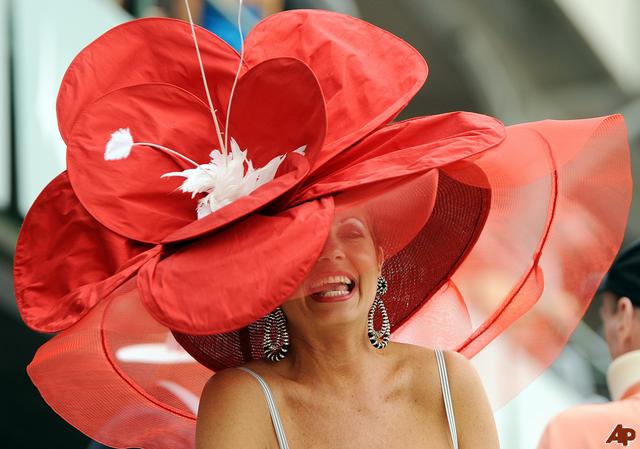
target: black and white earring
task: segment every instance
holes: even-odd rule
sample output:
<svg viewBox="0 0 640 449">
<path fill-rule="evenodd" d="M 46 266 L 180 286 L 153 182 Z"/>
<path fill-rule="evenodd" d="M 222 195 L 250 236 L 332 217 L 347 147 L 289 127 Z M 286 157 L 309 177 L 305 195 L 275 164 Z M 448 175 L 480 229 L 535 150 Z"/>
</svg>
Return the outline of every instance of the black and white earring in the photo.
<svg viewBox="0 0 640 449">
<path fill-rule="evenodd" d="M 384 349 L 388 344 L 391 335 L 390 328 L 390 323 L 387 312 L 381 297 L 383 295 L 387 292 L 387 281 L 383 276 L 379 276 L 377 282 L 376 297 L 370 309 L 368 316 L 368 334 L 371 344 L 378 349 Z M 382 316 L 382 327 L 380 331 L 376 331 L 373 327 L 374 323 L 374 316 L 376 309 L 379 309 Z"/>
<path fill-rule="evenodd" d="M 286 326 L 286 317 L 281 307 L 277 307 L 265 317 L 266 324 L 264 329 L 263 346 L 264 353 L 267 359 L 274 362 L 280 361 L 285 358 L 290 344 L 288 332 Z M 273 333 L 275 340 L 272 340 Z"/>
</svg>

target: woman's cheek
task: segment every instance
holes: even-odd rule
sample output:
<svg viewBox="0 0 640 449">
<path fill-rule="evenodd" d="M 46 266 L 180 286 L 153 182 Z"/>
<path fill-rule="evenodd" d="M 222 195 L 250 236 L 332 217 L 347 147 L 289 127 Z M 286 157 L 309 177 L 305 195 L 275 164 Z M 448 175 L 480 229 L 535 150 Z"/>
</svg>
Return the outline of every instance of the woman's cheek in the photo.
<svg viewBox="0 0 640 449">
<path fill-rule="evenodd" d="M 301 299 L 305 296 L 304 292 L 303 283 L 301 283 L 287 300 L 286 302 L 289 302 Z"/>
</svg>

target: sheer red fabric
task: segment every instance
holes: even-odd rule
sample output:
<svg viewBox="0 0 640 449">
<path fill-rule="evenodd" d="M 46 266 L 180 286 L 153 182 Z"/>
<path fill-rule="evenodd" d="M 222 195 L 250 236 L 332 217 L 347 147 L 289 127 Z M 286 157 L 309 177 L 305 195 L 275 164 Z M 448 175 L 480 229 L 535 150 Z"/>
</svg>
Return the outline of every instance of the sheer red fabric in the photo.
<svg viewBox="0 0 640 449">
<path fill-rule="evenodd" d="M 394 341 L 457 350 L 476 362 L 495 408 L 505 403 L 552 362 L 579 321 L 621 243 L 630 202 L 631 182 L 626 130 L 621 116 L 565 121 L 546 121 L 506 127 L 490 116 L 459 112 L 388 123 L 412 97 L 426 76 L 426 64 L 416 51 L 394 36 L 356 19 L 321 11 L 295 11 L 277 15 L 260 23 L 247 39 L 247 59 L 237 90 L 238 110 L 232 109 L 232 135 L 253 160 L 263 163 L 278 155 L 287 154 L 273 180 L 200 220 L 195 219 L 196 199 L 177 191 L 175 179 L 159 179 L 161 173 L 185 168 L 165 154 L 139 147 L 124 161 L 101 160 L 109 133 L 122 126 L 150 142 L 177 147 L 202 164 L 216 142 L 193 56 L 186 46 L 190 39 L 184 23 L 162 19 L 135 21 L 113 29 L 85 49 L 72 64 L 63 82 L 59 99 L 59 122 L 69 148 L 69 174 L 63 173 L 45 189 L 26 218 L 16 250 L 15 271 L 17 302 L 26 324 L 37 330 L 60 333 L 39 349 L 27 371 L 48 404 L 67 421 L 96 440 L 113 447 L 193 448 L 198 397 L 206 380 L 218 370 L 261 357 L 266 314 L 295 297 L 312 273 L 339 217 L 354 217 L 367 224 L 373 242 L 385 253 L 382 271 L 390 287 L 384 298 Z M 211 34 L 197 30 L 217 107 L 225 109 L 237 54 Z M 120 79 L 104 66 L 107 51 L 116 62 L 139 59 L 139 69 Z M 357 296 L 372 301 L 375 288 L 363 281 Z M 159 41 L 152 49 L 145 48 L 150 35 Z M 278 111 L 269 115 L 269 105 L 278 102 Z M 306 143 L 304 154 L 291 152 Z M 43 245 L 38 236 L 50 236 Z"/>
</svg>

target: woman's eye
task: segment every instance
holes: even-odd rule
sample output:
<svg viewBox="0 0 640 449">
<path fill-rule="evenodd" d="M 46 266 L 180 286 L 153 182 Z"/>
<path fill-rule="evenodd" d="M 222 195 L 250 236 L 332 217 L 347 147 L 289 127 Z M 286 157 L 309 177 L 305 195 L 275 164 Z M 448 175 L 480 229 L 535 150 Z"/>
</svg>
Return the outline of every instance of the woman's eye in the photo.
<svg viewBox="0 0 640 449">
<path fill-rule="evenodd" d="M 353 229 L 349 230 L 345 230 L 339 234 L 344 238 L 348 238 L 351 239 L 364 237 L 364 235 L 362 231 L 356 229 Z"/>
<path fill-rule="evenodd" d="M 345 239 L 358 239 L 363 238 L 367 235 L 363 224 L 358 220 L 352 219 L 338 227 L 338 237 Z"/>
</svg>

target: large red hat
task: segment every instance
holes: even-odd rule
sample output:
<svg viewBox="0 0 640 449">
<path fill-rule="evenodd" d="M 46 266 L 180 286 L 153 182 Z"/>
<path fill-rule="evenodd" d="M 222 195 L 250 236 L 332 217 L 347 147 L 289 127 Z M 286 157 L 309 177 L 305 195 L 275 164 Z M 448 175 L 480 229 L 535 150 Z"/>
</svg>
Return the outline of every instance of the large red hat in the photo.
<svg viewBox="0 0 640 449">
<path fill-rule="evenodd" d="M 94 439 L 114 447 L 193 448 L 196 410 L 200 391 L 212 372 L 261 357 L 265 315 L 286 301 L 309 273 L 323 248 L 336 211 L 366 209 L 377 242 L 385 249 L 383 272 L 390 286 L 384 298 L 392 328 L 392 340 L 455 349 L 484 366 L 498 367 L 516 353 L 525 353 L 536 367 L 505 389 L 506 380 L 495 375 L 501 388 L 488 387 L 495 406 L 502 404 L 553 360 L 580 319 L 621 243 L 630 202 L 631 184 L 626 130 L 621 115 L 580 120 L 535 122 L 506 127 L 494 118 L 462 111 L 390 123 L 424 83 L 428 71 L 423 57 L 404 41 L 359 19 L 322 11 L 291 11 L 265 18 L 249 34 L 230 113 L 226 156 L 220 150 L 188 23 L 167 19 L 141 19 L 113 28 L 84 49 L 71 64 L 63 80 L 58 100 L 58 126 L 67 145 L 67 168 L 43 190 L 26 217 L 15 252 L 15 293 L 24 322 L 36 331 L 60 333 L 39 349 L 27 371 L 47 402 L 66 420 Z M 218 122 L 223 124 L 240 56 L 216 36 L 197 27 L 196 34 Z M 194 187 L 187 196 L 183 181 L 166 173 L 213 175 L 219 197 Z M 126 159 L 105 161 L 105 143 L 136 145 Z M 235 181 L 219 170 L 224 160 L 233 165 Z M 180 158 L 153 147 L 180 150 Z M 201 206 L 212 207 L 197 219 Z"/>
</svg>

